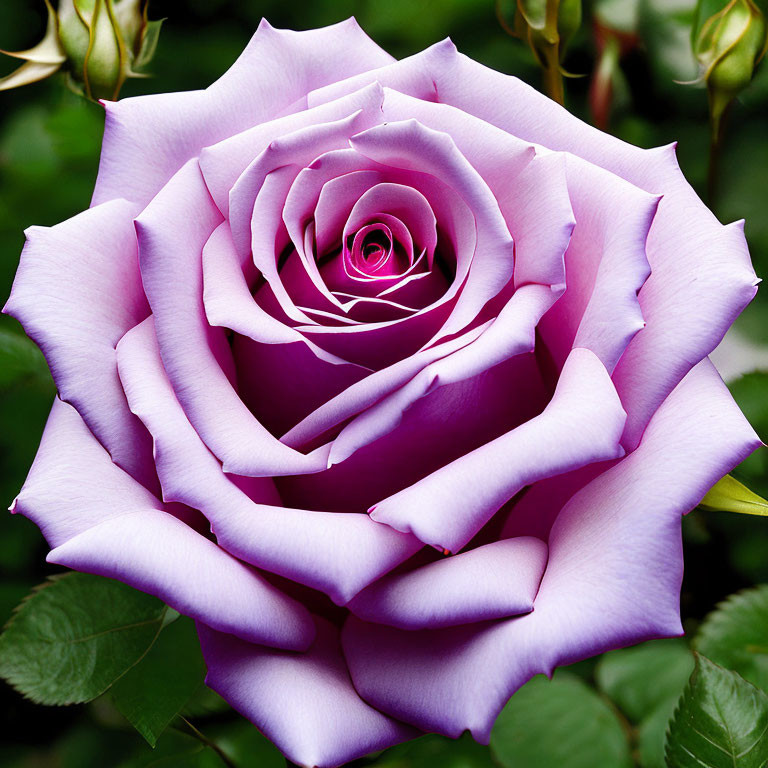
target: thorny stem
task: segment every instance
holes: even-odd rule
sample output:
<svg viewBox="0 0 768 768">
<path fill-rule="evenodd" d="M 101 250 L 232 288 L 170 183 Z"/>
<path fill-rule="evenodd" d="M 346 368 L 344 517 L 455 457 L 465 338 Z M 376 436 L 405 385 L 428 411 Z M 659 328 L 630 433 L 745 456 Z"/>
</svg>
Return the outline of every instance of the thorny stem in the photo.
<svg viewBox="0 0 768 768">
<path fill-rule="evenodd" d="M 196 728 L 192 723 L 182 716 L 180 716 L 180 720 L 187 726 L 195 737 L 202 743 L 214 751 L 228 768 L 237 768 L 236 764 L 224 753 L 222 749 Z"/>
</svg>

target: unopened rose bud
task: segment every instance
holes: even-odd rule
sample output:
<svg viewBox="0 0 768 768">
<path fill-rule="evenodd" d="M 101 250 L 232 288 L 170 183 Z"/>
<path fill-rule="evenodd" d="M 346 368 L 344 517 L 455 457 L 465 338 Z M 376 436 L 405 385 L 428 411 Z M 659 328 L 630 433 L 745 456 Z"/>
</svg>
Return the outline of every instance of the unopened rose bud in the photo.
<svg viewBox="0 0 768 768">
<path fill-rule="evenodd" d="M 701 71 L 700 78 L 707 84 L 713 121 L 718 121 L 729 102 L 750 83 L 756 66 L 765 53 L 768 40 L 765 16 L 753 0 L 731 0 L 727 2 L 714 3 L 710 0 L 700 0 L 697 10 L 697 19 L 694 29 L 693 46 Z"/>
<path fill-rule="evenodd" d="M 60 69 L 64 69 L 69 73 L 72 83 L 89 97 L 115 99 L 126 78 L 144 76 L 141 70 L 150 62 L 155 50 L 161 22 L 147 20 L 147 0 L 59 0 L 58 9 L 54 10 L 49 0 L 45 0 L 48 12 L 48 26 L 43 41 L 28 51 L 7 54 L 25 60 L 25 64 L 5 78 L 0 79 L 0 90 L 21 86 L 47 77 Z"/>
</svg>

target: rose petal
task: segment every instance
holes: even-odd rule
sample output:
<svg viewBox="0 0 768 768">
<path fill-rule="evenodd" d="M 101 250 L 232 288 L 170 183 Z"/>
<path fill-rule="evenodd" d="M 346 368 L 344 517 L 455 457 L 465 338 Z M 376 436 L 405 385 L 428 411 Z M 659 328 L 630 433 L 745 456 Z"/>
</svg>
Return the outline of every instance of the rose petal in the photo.
<svg viewBox="0 0 768 768">
<path fill-rule="evenodd" d="M 143 205 L 191 158 L 197 156 L 202 148 L 272 118 L 299 100 L 294 109 L 303 109 L 308 91 L 364 71 L 388 64 L 393 58 L 368 38 L 353 18 L 331 26 L 302 32 L 274 29 L 264 20 L 249 44 L 229 71 L 206 90 L 172 94 L 157 94 L 104 103 L 107 113 L 102 158 L 92 204 L 96 204 L 118 197 L 125 197 Z"/>
<path fill-rule="evenodd" d="M 180 611 L 250 640 L 296 649 L 305 647 L 312 641 L 314 626 L 304 607 L 285 596 L 252 571 L 166 511 L 161 501 L 114 464 L 73 408 L 56 399 L 36 460 L 12 510 L 33 519 L 53 547 L 47 561 L 88 572 L 112 577 L 157 596 Z"/>
<path fill-rule="evenodd" d="M 247 641 L 290 650 L 304 650 L 311 645 L 315 632 L 312 618 L 302 604 L 285 595 L 254 571 L 171 515 L 154 510 L 137 510 L 101 523 L 74 537 L 50 552 L 47 561 L 77 570 L 117 579 L 145 592 L 155 595 L 180 612 Z"/>
<path fill-rule="evenodd" d="M 565 258 L 567 289 L 557 305 L 542 321 L 539 332 L 555 362 L 560 366 L 574 346 L 591 349 L 611 373 L 632 339 L 645 325 L 637 296 L 651 272 L 646 255 L 646 243 L 660 197 L 650 195 L 616 176 L 571 155 L 565 155 L 568 189 L 576 221 Z"/>
<path fill-rule="evenodd" d="M 608 170 L 649 193 L 663 195 L 648 238 L 647 253 L 652 272 L 638 297 L 647 326 L 631 342 L 612 376 L 628 413 L 624 444 L 629 448 L 636 446 L 651 415 L 692 366 L 714 349 L 736 317 L 756 293 L 756 282 L 740 223 L 723 227 L 701 202 L 679 170 L 672 146 L 643 151 L 587 125 L 518 79 L 497 73 L 460 54 L 433 72 L 440 100 L 472 113 L 521 138 L 542 144 L 553 150 L 566 151 Z M 366 81 L 363 76 L 357 83 L 357 88 Z"/>
<path fill-rule="evenodd" d="M 603 365 L 593 353 L 584 349 L 574 349 L 565 364 L 552 401 L 541 415 L 447 465 L 413 485 L 374 505 L 370 511 L 373 518 L 398 530 L 412 533 L 426 543 L 454 553 L 462 549 L 502 505 L 523 487 L 544 478 L 571 470 L 586 464 L 621 456 L 620 439 L 625 417 L 616 393 Z"/>
<path fill-rule="evenodd" d="M 498 294 L 511 279 L 514 262 L 513 249 L 514 243 L 494 197 L 483 180 L 460 152 L 448 134 L 427 128 L 414 120 L 379 125 L 356 136 L 351 141 L 353 148 L 376 162 L 428 173 L 442 179 L 454 190 L 461 190 L 462 196 L 472 211 L 477 222 L 477 245 L 472 261 L 458 261 L 454 290 L 462 289 L 449 318 L 439 331 L 441 337 L 460 331 L 472 321 L 486 302 Z"/>
<path fill-rule="evenodd" d="M 74 405 L 117 464 L 149 487 L 154 488 L 157 483 L 151 463 L 151 445 L 145 431 L 128 409 L 117 375 L 114 346 L 125 331 L 146 317 L 149 312 L 139 273 L 133 219 L 139 208 L 123 200 L 116 200 L 84 212 L 52 228 L 33 227 L 27 230 L 27 239 L 11 295 L 3 311 L 16 317 L 44 352 L 61 398 Z"/>
<path fill-rule="evenodd" d="M 217 692 L 275 743 L 290 761 L 299 765 L 332 768 L 366 754 L 419 735 L 415 730 L 386 716 L 367 705 L 357 694 L 351 682 L 341 650 L 336 628 L 324 620 L 317 619 L 318 633 L 314 645 L 304 654 L 287 654 L 243 642 L 198 623 L 198 631 L 208 671 L 205 683 Z"/>
<path fill-rule="evenodd" d="M 274 435 L 279 437 L 317 408 L 366 376 L 368 372 L 356 365 L 328 363 L 313 353 L 306 344 L 264 344 L 239 335 L 231 340 L 236 369 L 239 395 L 254 416 Z"/>
<path fill-rule="evenodd" d="M 496 319 L 473 341 L 450 354 L 428 364 L 409 381 L 391 394 L 381 399 L 348 424 L 334 441 L 330 451 L 329 464 L 335 464 L 345 460 L 355 451 L 396 428 L 406 410 L 412 407 L 417 400 L 433 392 L 438 388 L 477 376 L 510 358 L 533 350 L 537 324 L 546 311 L 550 309 L 557 298 L 547 286 L 529 285 L 519 289 L 506 304 Z"/>
<path fill-rule="evenodd" d="M 151 508 L 162 509 L 162 503 L 157 497 L 111 461 L 110 456 L 90 431 L 77 411 L 70 405 L 56 398 L 54 402 L 33 464 L 22 488 L 10 509 L 33 520 L 40 529 L 51 547 L 56 547 L 89 528 L 113 517 L 119 516 L 139 508 Z"/>
<path fill-rule="evenodd" d="M 531 676 L 615 648 L 653 638 L 680 634 L 679 593 L 682 574 L 680 515 L 694 507 L 712 484 L 761 444 L 709 362 L 705 360 L 690 373 L 654 415 L 637 450 L 578 492 L 561 513 L 551 533 L 548 565 L 531 614 L 506 621 L 421 632 L 404 631 L 349 618 L 342 634 L 344 649 L 356 689 L 373 706 L 418 727 L 456 737 L 468 728 L 476 740 L 487 743 L 494 720 L 511 694 Z"/>
<path fill-rule="evenodd" d="M 547 547 L 543 541 L 529 536 L 494 542 L 460 554 L 431 563 L 406 573 L 387 576 L 375 582 L 352 600 L 349 607 L 354 615 L 366 621 L 389 625 L 407 630 L 431 629 L 506 617 L 530 612 L 547 562 Z"/>
<path fill-rule="evenodd" d="M 565 286 L 565 255 L 576 223 L 568 189 L 564 153 L 538 154 L 516 177 L 510 178 L 503 184 L 499 183 L 496 193 L 500 208 L 514 237 L 516 261 L 514 279 L 517 288 L 529 283 L 549 284 L 555 291 L 562 291 Z"/>
<path fill-rule="evenodd" d="M 233 388 L 221 363 L 231 363 L 231 354 L 223 329 L 209 326 L 206 321 L 202 300 L 202 254 L 205 244 L 222 219 L 209 195 L 196 162 L 192 160 L 180 170 L 136 220 L 141 267 L 146 293 L 154 314 L 156 331 L 163 362 L 180 403 L 203 440 L 223 463 L 226 471 L 245 475 L 264 476 L 320 470 L 326 466 L 327 450 L 306 456 L 283 445 L 255 420 Z"/>
<path fill-rule="evenodd" d="M 322 405 L 285 434 L 281 439 L 285 444 L 297 448 L 307 444 L 355 414 L 372 405 L 383 397 L 398 389 L 415 376 L 430 363 L 441 358 L 466 345 L 475 339 L 490 325 L 490 321 L 452 339 L 423 350 L 392 365 L 371 374 Z"/>
<path fill-rule="evenodd" d="M 375 523 L 365 514 L 343 515 L 282 507 L 272 481 L 266 478 L 238 478 L 241 489 L 224 475 L 219 464 L 200 440 L 179 405 L 162 366 L 152 323 L 150 318 L 126 334 L 118 346 L 119 370 L 131 407 L 147 426 L 154 438 L 157 467 L 166 499 L 182 502 L 201 510 L 210 521 L 219 545 L 239 558 L 262 568 L 329 594 L 334 601 L 342 605 L 368 584 L 406 559 L 423 546 L 419 540 Z"/>
<path fill-rule="evenodd" d="M 426 101 L 441 101 L 436 84 L 435 74 L 444 68 L 452 66 L 457 54 L 456 47 L 450 39 L 445 39 L 416 54 L 401 60 L 320 87 L 307 94 L 307 104 L 312 107 L 334 100 L 359 89 L 372 82 L 377 82 L 384 86 Z"/>
</svg>

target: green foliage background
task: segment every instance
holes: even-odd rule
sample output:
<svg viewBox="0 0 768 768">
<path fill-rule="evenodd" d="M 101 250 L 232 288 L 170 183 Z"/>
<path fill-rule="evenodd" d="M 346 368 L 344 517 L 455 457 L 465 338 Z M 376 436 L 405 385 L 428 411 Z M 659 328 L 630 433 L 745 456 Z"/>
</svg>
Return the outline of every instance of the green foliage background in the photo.
<svg viewBox="0 0 768 768">
<path fill-rule="evenodd" d="M 454 742 L 430 736 L 382 755 L 376 763 L 387 768 L 429 765 L 472 766 L 663 766 L 664 730 L 695 663 L 686 641 L 662 641 L 589 661 L 557 674 L 552 683 L 535 679 L 504 712 L 494 733 L 492 751 L 465 738 Z M 448 35 L 469 56 L 539 87 L 540 75 L 528 49 L 503 31 L 495 16 L 493 0 L 298 0 L 154 0 L 150 16 L 167 18 L 149 80 L 128 81 L 120 96 L 205 87 L 235 60 L 263 15 L 275 26 L 310 29 L 355 15 L 369 34 L 396 57 L 407 56 Z M 87 207 L 96 173 L 103 120 L 101 108 L 70 93 L 59 77 L 20 90 L 0 93 L 0 295 L 7 296 L 28 225 L 53 225 Z M 156 766 L 222 766 L 221 757 L 186 729 L 165 731 L 153 752 L 125 718 L 135 721 L 137 675 L 123 683 L 123 707 L 108 697 L 75 707 L 37 707 L 0 682 L 0 765 L 15 768 L 96 768 Z M 624 57 L 610 131 L 645 148 L 677 141 L 682 170 L 699 191 L 705 186 L 708 137 L 706 92 L 677 82 L 695 74 L 685 29 L 691 14 L 691 0 L 642 0 L 638 45 Z M 686 630 L 692 636 L 717 603 L 738 590 L 768 581 L 768 519 L 697 511 L 683 521 L 687 564 L 681 602 Z M 721 192 L 716 212 L 723 222 L 746 217 L 746 231 L 758 276 L 768 274 L 768 66 L 763 66 L 732 112 L 725 149 Z M 35 452 L 54 390 L 42 356 L 24 338 L 16 322 L 2 316 L 0 330 L 0 503 L 9 504 L 19 489 Z M 24 518 L 0 517 L 0 622 L 4 622 L 25 595 L 56 570 L 45 565 L 45 545 L 36 527 Z M 186 713 L 239 767 L 284 765 L 281 757 L 258 733 L 213 697 L 198 691 Z M 0 46 L 10 50 L 26 49 L 40 38 L 45 25 L 43 0 L 2 0 L 0 7 Z M 767 685 L 768 656 L 742 656 L 732 648 L 744 638 L 723 637 L 711 628 L 702 634 L 700 651 L 759 685 Z M 768 440 L 768 375 L 756 371 L 731 383 L 733 393 L 763 438 Z M 590 74 L 596 61 L 591 19 L 594 3 L 585 3 L 585 22 L 572 43 L 565 63 L 569 72 Z M 738 322 L 740 332 L 754 344 L 768 344 L 768 293 L 763 291 Z M 761 450 L 734 473 L 757 492 L 768 496 L 768 452 Z M 588 76 L 567 81 L 567 107 L 588 121 Z M 692 685 L 709 692 L 725 685 L 717 668 L 701 667 Z M 628 3 L 618 0 L 600 4 L 619 20 Z M 14 61 L 2 58 L 0 76 L 12 70 Z M 768 648 L 767 619 L 757 637 Z M 576 715 L 589 712 L 589 730 Z"/>
</svg>

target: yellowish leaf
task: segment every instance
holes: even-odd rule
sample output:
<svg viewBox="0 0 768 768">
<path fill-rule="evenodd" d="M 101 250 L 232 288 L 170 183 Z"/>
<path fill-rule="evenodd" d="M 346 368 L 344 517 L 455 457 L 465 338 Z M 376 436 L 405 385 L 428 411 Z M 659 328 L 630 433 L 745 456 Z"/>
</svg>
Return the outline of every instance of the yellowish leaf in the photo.
<svg viewBox="0 0 768 768">
<path fill-rule="evenodd" d="M 768 516 L 768 501 L 753 492 L 748 488 L 730 475 L 726 475 L 706 494 L 700 503 L 700 506 L 708 509 L 763 516 Z"/>
</svg>

